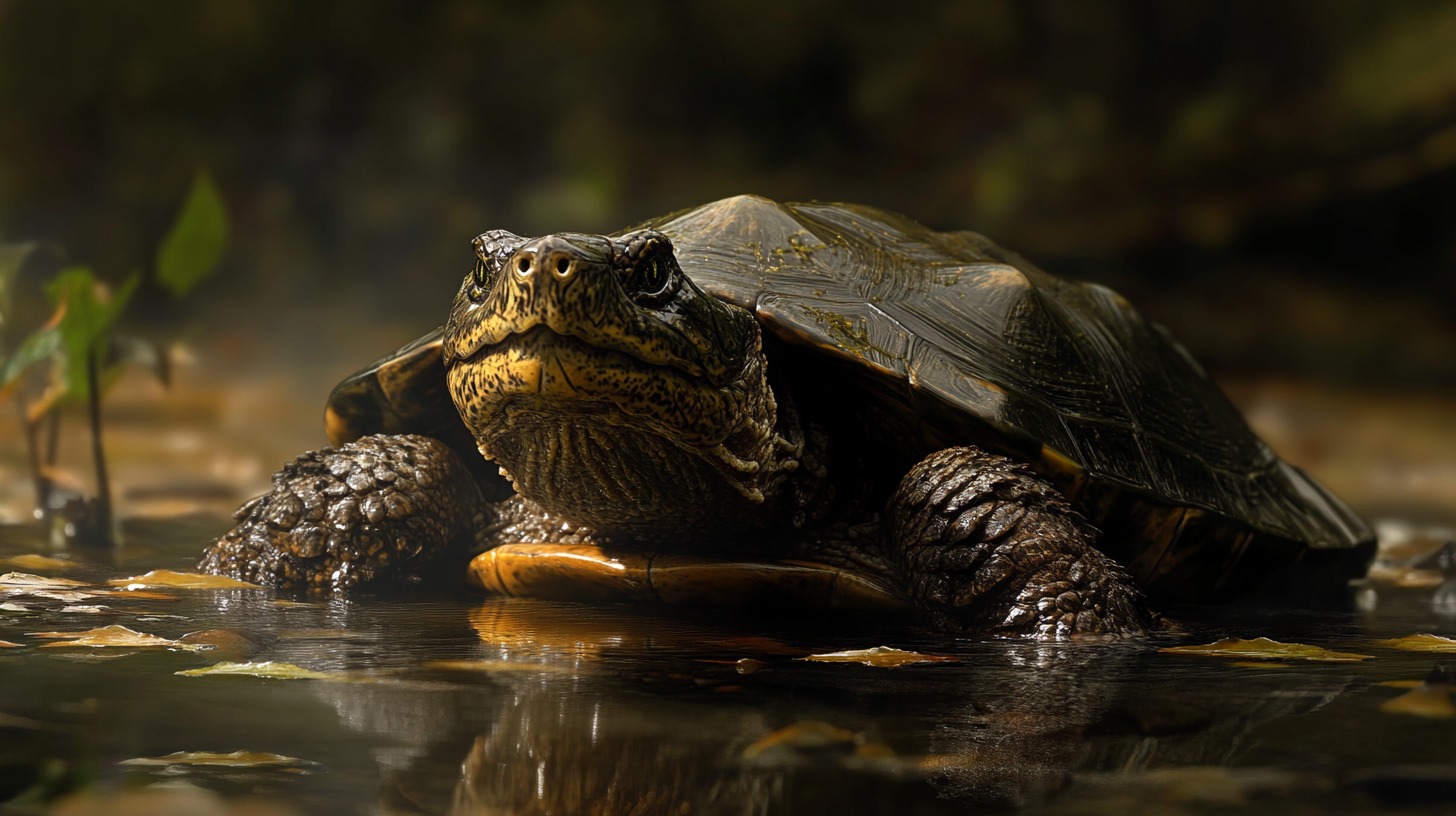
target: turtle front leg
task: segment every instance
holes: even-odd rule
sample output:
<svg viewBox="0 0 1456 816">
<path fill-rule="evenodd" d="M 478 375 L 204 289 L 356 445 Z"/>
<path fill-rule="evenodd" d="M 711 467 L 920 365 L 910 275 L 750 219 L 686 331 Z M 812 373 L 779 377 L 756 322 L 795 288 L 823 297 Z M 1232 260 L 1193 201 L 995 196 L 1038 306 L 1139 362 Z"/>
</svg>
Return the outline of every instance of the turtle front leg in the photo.
<svg viewBox="0 0 1456 816">
<path fill-rule="evenodd" d="M 445 569 L 454 581 L 462 580 L 466 560 L 490 511 L 466 465 L 449 446 L 433 438 L 411 435 L 371 435 L 341 446 L 304 453 L 273 475 L 273 490 L 248 502 L 235 513 L 236 526 L 207 548 L 198 570 L 280 587 L 338 590 L 367 586 L 377 588 L 421 583 Z"/>
<path fill-rule="evenodd" d="M 1049 485 L 1020 463 L 970 447 L 955 447 L 927 456 L 907 473 L 886 508 L 889 557 L 903 580 L 907 593 L 941 628 L 1062 640 L 1081 634 L 1135 635 L 1144 632 L 1153 621 L 1141 595 L 1124 569 L 1093 546 L 1097 532 Z"/>
</svg>

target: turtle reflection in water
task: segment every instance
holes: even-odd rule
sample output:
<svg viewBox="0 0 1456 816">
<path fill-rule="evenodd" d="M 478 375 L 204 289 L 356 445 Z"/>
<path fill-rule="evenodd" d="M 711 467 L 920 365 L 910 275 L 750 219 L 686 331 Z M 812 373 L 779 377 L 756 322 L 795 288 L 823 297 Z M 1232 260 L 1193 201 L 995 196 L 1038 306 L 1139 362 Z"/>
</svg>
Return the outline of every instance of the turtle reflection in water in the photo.
<svg viewBox="0 0 1456 816">
<path fill-rule="evenodd" d="M 1106 288 L 1057 279 L 976 233 L 932 231 L 900 216 L 858 205 L 779 203 L 744 195 L 660 218 L 615 235 L 484 233 L 444 327 L 340 383 L 326 412 L 331 448 L 305 454 L 275 474 L 273 491 L 241 507 L 237 525 L 206 552 L 202 569 L 282 586 L 342 589 L 458 574 L 473 553 L 475 580 L 500 592 L 575 596 L 908 609 L 941 630 L 1044 637 L 1139 633 L 1154 620 L 1145 601 L 1210 601 L 1263 588 L 1290 597 L 1333 593 L 1364 569 L 1374 546 L 1369 527 L 1310 478 L 1272 453 L 1179 345 Z"/>
</svg>

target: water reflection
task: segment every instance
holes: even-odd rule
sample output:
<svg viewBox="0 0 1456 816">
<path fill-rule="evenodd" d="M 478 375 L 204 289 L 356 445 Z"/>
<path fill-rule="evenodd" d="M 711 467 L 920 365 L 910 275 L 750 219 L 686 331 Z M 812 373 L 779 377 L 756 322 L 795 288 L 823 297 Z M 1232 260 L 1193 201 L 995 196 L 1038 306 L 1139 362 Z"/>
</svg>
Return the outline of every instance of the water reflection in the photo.
<svg viewBox="0 0 1456 816">
<path fill-rule="evenodd" d="M 1176 679 L 1161 675 L 1168 659 L 1137 646 L 1078 646 L 991 642 L 940 643 L 965 658 L 964 665 L 913 670 L 814 665 L 793 660 L 808 648 L 713 626 L 643 614 L 517 601 L 490 601 L 468 613 L 481 641 L 469 661 L 439 665 L 453 677 L 466 672 L 477 685 L 478 719 L 462 718 L 457 695 L 417 695 L 401 700 L 397 691 L 330 684 L 314 687 L 352 729 L 385 733 L 414 747 L 382 756 L 387 801 L 409 803 L 426 811 L 463 814 L 618 813 L 960 812 L 966 805 L 1023 807 L 1046 803 L 1070 784 L 1089 785 L 1089 774 L 1236 763 L 1250 733 L 1273 720 L 1316 711 L 1350 687 L 1353 677 L 1341 671 L 1255 673 L 1231 688 L 1226 667 L 1176 664 Z M 767 668 L 740 675 L 737 658 L 755 653 Z M 441 777 L 453 774 L 447 794 Z"/>
<path fill-rule="evenodd" d="M 480 598 L 463 592 L 455 597 L 280 598 L 265 590 L 169 591 L 163 598 L 103 597 L 83 603 L 106 608 L 83 615 L 72 601 L 20 598 L 0 619 L 0 638 L 20 645 L 0 650 L 0 725 L 5 793 L 45 791 L 40 801 L 78 787 L 105 802 L 138 786 L 182 780 L 232 798 L 247 793 L 308 812 L 478 813 L 958 813 L 991 806 L 1051 813 L 1242 807 L 1274 813 L 1294 806 L 1375 812 L 1413 785 L 1449 805 L 1441 780 L 1455 777 L 1456 736 L 1447 720 L 1384 706 L 1428 682 L 1434 666 L 1450 658 L 1379 648 L 1375 641 L 1425 631 L 1451 635 L 1452 573 L 1439 565 L 1440 586 L 1371 583 L 1364 611 L 1342 615 L 1263 610 L 1178 610 L 1173 628 L 1149 642 L 1054 645 L 926 637 L 880 621 L 703 615 Z M 1206 642 L 1229 636 L 1263 636 L 1376 655 L 1365 663 L 1242 666 L 1230 661 L 1160 654 L 1160 645 Z M 87 585 L 191 560 L 199 536 L 191 525 L 128 530 L 137 547 L 124 565 L 82 563 L 64 574 Z M 216 648 L 204 652 L 53 649 L 34 633 L 115 624 L 173 640 L 204 630 Z M 301 760 L 292 771 L 123 764 L 128 760 L 197 750 L 272 752 Z M 799 661 L 803 655 L 879 645 L 955 656 L 962 662 L 890 669 Z M 293 663 L 332 679 L 290 681 L 249 677 L 175 675 L 223 661 Z M 36 551 L 34 541 L 7 538 L 0 527 L 0 556 Z"/>
</svg>

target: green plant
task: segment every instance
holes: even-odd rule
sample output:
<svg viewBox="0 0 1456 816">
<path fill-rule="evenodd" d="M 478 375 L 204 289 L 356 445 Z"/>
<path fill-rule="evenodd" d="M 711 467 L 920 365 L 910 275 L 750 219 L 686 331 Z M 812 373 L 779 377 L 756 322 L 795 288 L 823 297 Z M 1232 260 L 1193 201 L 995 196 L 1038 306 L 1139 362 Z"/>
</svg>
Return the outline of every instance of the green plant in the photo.
<svg viewBox="0 0 1456 816">
<path fill-rule="evenodd" d="M 102 441 L 101 400 L 122 366 L 141 363 L 150 367 L 165 384 L 171 379 L 167 351 L 144 339 L 114 334 L 113 329 L 141 281 L 142 273 L 133 271 L 115 290 L 104 284 L 88 266 L 70 266 L 60 270 L 44 288 L 53 312 L 11 351 L 3 344 L 20 271 L 38 247 L 30 243 L 0 246 L 0 395 L 14 398 L 19 409 L 39 509 L 44 517 L 51 511 L 53 485 L 50 475 L 55 462 L 59 432 L 59 407 L 67 402 L 85 403 L 90 428 L 96 494 L 83 536 L 110 543 L 114 528 L 110 483 Z M 225 250 L 229 229 L 227 213 L 217 189 L 205 172 L 199 172 L 177 217 L 159 249 L 153 272 L 154 280 L 175 298 L 182 298 L 213 273 Z"/>
</svg>

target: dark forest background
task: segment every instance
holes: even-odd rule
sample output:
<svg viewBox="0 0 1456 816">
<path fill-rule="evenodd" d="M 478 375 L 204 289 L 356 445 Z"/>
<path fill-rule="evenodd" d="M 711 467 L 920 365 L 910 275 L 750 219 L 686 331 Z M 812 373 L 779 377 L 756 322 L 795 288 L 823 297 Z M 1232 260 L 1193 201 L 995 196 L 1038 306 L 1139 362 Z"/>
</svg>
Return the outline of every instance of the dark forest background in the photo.
<svg viewBox="0 0 1456 816">
<path fill-rule="evenodd" d="M 303 343 L 340 374 L 439 322 L 468 260 L 468 239 L 491 226 L 523 232 L 615 229 L 645 217 L 743 191 L 784 199 L 856 200 L 902 211 L 936 227 L 979 229 L 1060 273 L 1110 282 L 1180 334 L 1214 370 L 1254 371 L 1385 389 L 1456 390 L 1456 5 L 1448 2 L 1055 1 L 881 3 L 856 0 L 717 0 L 667 4 L 234 0 L 0 0 L 0 241 L 40 240 L 116 279 L 148 264 L 198 168 L 211 172 L 232 214 L 232 240 L 222 270 L 184 310 L 145 285 L 130 322 L 194 337 L 252 337 L 237 354 L 265 359 Z"/>
</svg>

